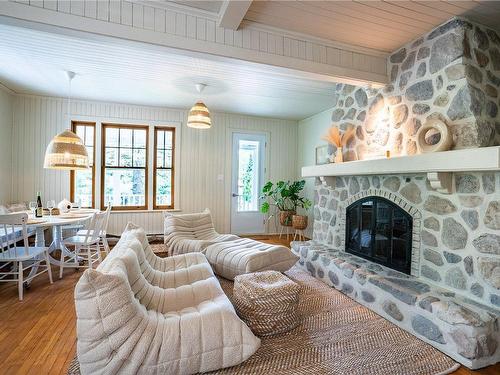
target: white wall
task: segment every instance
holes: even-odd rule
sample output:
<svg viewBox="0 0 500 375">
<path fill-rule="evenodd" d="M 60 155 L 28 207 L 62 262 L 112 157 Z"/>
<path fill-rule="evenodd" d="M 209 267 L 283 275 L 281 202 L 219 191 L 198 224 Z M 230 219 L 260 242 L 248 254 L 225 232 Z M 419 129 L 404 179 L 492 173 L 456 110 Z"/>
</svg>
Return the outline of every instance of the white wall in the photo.
<svg viewBox="0 0 500 375">
<path fill-rule="evenodd" d="M 327 144 L 327 142 L 321 139 L 331 125 L 331 121 L 332 109 L 328 109 L 306 119 L 299 121 L 298 126 L 298 141 L 297 164 L 298 168 L 297 175 L 301 177 L 301 168 L 304 166 L 315 165 L 315 148 Z M 305 196 L 313 202 L 314 196 L 314 178 L 306 178 Z M 308 211 L 309 223 L 306 233 L 307 237 L 312 238 L 313 220 L 313 211 L 312 208 Z"/>
<path fill-rule="evenodd" d="M 180 197 L 179 208 L 184 212 L 194 212 L 202 210 L 207 207 L 211 209 L 217 229 L 224 232 L 229 231 L 230 187 L 230 169 L 231 149 L 227 144 L 231 129 L 236 129 L 265 132 L 269 135 L 269 165 L 267 173 L 267 179 L 295 179 L 297 175 L 295 150 L 297 143 L 297 121 L 270 119 L 232 114 L 212 113 L 213 128 L 205 132 L 185 127 L 186 110 L 173 109 L 76 100 L 72 102 L 72 118 L 126 123 L 130 121 L 147 123 L 153 121 L 167 125 L 172 122 L 181 123 L 180 188 L 176 193 Z M 12 167 L 13 183 L 12 201 L 30 201 L 38 190 L 42 191 L 44 200 L 51 199 L 60 200 L 65 197 L 69 197 L 69 173 L 64 171 L 44 170 L 42 166 L 46 146 L 54 135 L 68 127 L 66 100 L 59 98 L 17 95 L 14 100 L 13 157 Z M 163 233 L 162 212 L 117 212 L 112 215 L 109 233 L 119 234 L 129 220 L 144 227 L 151 233 Z M 224 175 L 223 181 L 218 181 L 218 175 Z"/>
<path fill-rule="evenodd" d="M 12 128 L 13 114 L 12 110 L 13 106 L 13 96 L 9 93 L 0 84 L 0 204 L 4 204 L 11 203 L 12 171 L 11 172 L 12 160 L 12 144 L 11 140 L 12 136 Z"/>
</svg>

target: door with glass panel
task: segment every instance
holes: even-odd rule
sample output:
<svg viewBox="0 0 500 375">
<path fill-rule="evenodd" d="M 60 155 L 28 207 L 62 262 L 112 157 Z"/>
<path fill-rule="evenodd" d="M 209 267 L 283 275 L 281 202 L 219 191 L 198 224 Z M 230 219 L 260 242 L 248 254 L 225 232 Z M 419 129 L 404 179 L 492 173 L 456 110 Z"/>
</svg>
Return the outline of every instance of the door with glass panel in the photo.
<svg viewBox="0 0 500 375">
<path fill-rule="evenodd" d="M 231 202 L 231 232 L 237 234 L 256 234 L 265 232 L 265 226 L 264 215 L 260 213 L 260 203 L 259 196 L 264 183 L 265 167 L 265 161 L 266 135 L 262 134 L 257 134 L 233 133 L 232 142 L 232 179 Z"/>
</svg>

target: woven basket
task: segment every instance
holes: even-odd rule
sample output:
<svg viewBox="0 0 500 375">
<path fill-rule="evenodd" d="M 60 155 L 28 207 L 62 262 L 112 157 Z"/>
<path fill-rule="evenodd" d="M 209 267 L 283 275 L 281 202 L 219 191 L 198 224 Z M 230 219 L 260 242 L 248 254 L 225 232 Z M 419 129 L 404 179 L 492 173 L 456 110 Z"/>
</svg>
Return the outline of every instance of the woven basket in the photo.
<svg viewBox="0 0 500 375">
<path fill-rule="evenodd" d="M 239 315 L 257 336 L 268 336 L 286 332 L 293 329 L 299 325 L 300 321 L 298 310 L 299 294 L 300 286 L 284 275 L 276 271 L 266 271 L 255 273 L 236 276 L 234 282 L 233 301 L 236 309 Z"/>
<path fill-rule="evenodd" d="M 308 217 L 304 215 L 296 215 L 292 216 L 292 227 L 295 229 L 301 230 L 305 230 L 307 228 L 308 224 Z"/>
<path fill-rule="evenodd" d="M 286 211 L 280 211 L 279 214 L 280 224 L 283 226 L 291 226 L 292 224 L 292 216 L 296 214 L 296 212 L 292 210 L 288 210 Z"/>
</svg>

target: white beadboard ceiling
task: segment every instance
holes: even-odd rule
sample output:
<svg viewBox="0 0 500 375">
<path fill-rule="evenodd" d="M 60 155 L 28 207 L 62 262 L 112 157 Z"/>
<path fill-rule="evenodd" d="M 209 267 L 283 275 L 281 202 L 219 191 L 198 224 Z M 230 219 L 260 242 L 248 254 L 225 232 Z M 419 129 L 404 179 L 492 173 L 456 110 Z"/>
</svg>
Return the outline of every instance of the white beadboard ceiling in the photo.
<svg viewBox="0 0 500 375">
<path fill-rule="evenodd" d="M 401 46 L 425 33 L 454 16 L 462 16 L 500 31 L 500 1 L 360 1 L 301 1 L 297 0 L 277 1 L 270 1 L 254 0 L 245 16 L 245 20 L 347 44 L 374 49 L 385 52 L 393 52 Z"/>
<path fill-rule="evenodd" d="M 72 85 L 72 93 L 75 98 L 176 108 L 188 108 L 198 99 L 203 99 L 212 111 L 217 111 L 296 120 L 305 118 L 329 108 L 334 83 L 296 77 L 292 72 L 281 71 L 264 66 L 246 64 L 233 60 L 219 61 L 177 54 L 165 49 L 153 48 L 137 43 L 115 43 L 112 39 L 83 38 L 0 24 L 0 82 L 17 93 L 53 96 L 67 96 L 68 84 L 65 70 L 71 70 L 77 73 Z M 195 84 L 200 82 L 208 85 L 201 96 L 196 92 Z"/>
<path fill-rule="evenodd" d="M 460 16 L 492 28 L 500 32 L 500 0 L 371 0 L 328 0 L 324 1 L 308 0 L 254 0 L 243 19 L 243 24 L 257 24 L 298 34 L 327 40 L 355 47 L 367 48 L 383 53 L 391 53 L 403 45 L 415 39 L 455 16 Z M 215 18 L 219 18 L 223 1 L 170 0 L 150 0 L 147 2 L 170 6 L 181 6 L 189 11 L 203 11 Z"/>
</svg>

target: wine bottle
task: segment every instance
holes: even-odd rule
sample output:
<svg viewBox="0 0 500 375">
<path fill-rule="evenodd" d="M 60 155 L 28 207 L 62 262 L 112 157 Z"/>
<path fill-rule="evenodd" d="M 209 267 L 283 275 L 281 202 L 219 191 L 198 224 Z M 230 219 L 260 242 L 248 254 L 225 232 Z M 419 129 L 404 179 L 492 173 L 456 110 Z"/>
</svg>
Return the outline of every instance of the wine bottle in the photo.
<svg viewBox="0 0 500 375">
<path fill-rule="evenodd" d="M 37 203 L 35 213 L 35 217 L 42 217 L 43 215 L 43 210 L 41 198 L 41 193 L 39 192 L 37 192 Z"/>
</svg>

